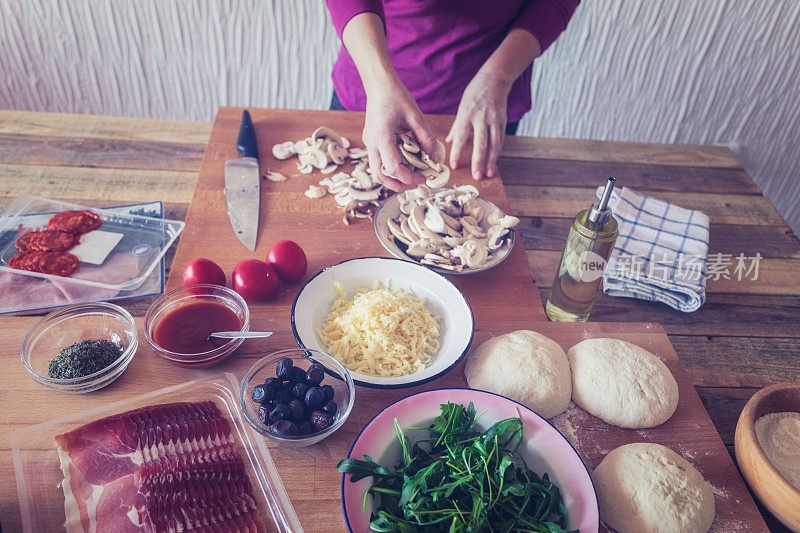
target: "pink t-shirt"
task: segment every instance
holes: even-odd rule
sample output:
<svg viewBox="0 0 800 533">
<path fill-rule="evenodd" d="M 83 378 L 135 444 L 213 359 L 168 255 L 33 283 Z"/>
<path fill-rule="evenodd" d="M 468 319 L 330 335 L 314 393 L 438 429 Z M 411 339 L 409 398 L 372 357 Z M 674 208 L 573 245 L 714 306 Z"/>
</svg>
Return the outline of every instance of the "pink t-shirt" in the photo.
<svg viewBox="0 0 800 533">
<path fill-rule="evenodd" d="M 326 0 L 333 24 L 340 38 L 344 28 L 352 17 L 363 12 L 376 12 L 384 21 L 390 58 L 400 78 L 416 100 L 421 110 L 426 113 L 455 114 L 464 90 L 472 78 L 513 27 L 525 29 L 538 39 L 543 50 L 550 46 L 565 28 L 580 0 Z M 364 111 L 366 104 L 366 96 L 360 77 L 351 57 L 342 45 L 331 75 L 336 93 L 346 109 Z M 508 98 L 507 113 L 509 122 L 518 121 L 531 107 L 531 65 L 512 85 Z"/>
</svg>

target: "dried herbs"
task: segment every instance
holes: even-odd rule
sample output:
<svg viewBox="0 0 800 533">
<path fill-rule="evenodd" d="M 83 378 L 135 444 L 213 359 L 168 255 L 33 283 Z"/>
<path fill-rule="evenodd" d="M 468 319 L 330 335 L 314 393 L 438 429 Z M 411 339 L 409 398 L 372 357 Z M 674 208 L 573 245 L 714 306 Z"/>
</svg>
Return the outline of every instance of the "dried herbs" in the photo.
<svg viewBox="0 0 800 533">
<path fill-rule="evenodd" d="M 51 360 L 48 366 L 48 373 L 51 378 L 58 379 L 70 379 L 88 376 L 109 366 L 121 356 L 121 349 L 115 344 L 106 340 L 85 340 L 74 344 L 62 350 L 58 356 Z"/>
<path fill-rule="evenodd" d="M 395 418 L 395 429 L 402 451 L 401 463 L 394 469 L 379 465 L 365 454 L 364 460 L 349 458 L 339 462 L 337 467 L 341 472 L 350 473 L 352 483 L 372 475 L 374 485 L 365 493 L 365 500 L 371 493 L 376 500 L 370 524 L 371 530 L 379 532 L 395 532 L 436 531 L 465 532 L 492 531 L 563 532 L 567 518 L 559 488 L 545 474 L 540 477 L 528 469 L 517 453 L 522 440 L 522 421 L 518 418 L 510 418 L 498 422 L 482 433 L 475 429 L 475 408 L 471 402 L 468 407 L 458 404 L 441 404 L 441 413 L 428 429 L 429 436 L 412 444 Z"/>
</svg>

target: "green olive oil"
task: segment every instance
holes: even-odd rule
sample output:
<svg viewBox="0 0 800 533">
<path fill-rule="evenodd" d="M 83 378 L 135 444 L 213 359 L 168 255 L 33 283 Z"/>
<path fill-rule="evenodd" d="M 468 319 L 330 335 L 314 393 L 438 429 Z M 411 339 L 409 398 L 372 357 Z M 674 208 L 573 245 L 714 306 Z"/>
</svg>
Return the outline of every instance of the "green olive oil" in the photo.
<svg viewBox="0 0 800 533">
<path fill-rule="evenodd" d="M 564 322 L 583 322 L 587 320 L 592 309 L 608 258 L 611 254 L 618 235 L 618 224 L 607 205 L 614 185 L 614 178 L 609 178 L 600 202 L 581 212 L 574 218 L 570 229 L 561 262 L 552 285 L 551 292 L 545 307 L 546 314 L 550 320 Z"/>
</svg>

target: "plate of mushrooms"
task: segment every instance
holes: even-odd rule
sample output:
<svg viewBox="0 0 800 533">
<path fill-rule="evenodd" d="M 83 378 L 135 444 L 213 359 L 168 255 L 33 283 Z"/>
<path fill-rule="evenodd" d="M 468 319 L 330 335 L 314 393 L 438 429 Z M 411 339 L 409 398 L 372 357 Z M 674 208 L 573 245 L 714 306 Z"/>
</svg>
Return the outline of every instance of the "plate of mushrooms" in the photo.
<svg viewBox="0 0 800 533">
<path fill-rule="evenodd" d="M 477 188 L 471 185 L 436 189 L 421 185 L 416 189 L 400 193 L 385 200 L 375 214 L 374 225 L 378 239 L 387 251 L 397 258 L 414 261 L 444 274 L 469 274 L 484 271 L 502 262 L 509 254 L 514 245 L 515 237 L 513 229 L 518 225 L 519 219 L 505 213 L 491 202 L 479 196 Z"/>
</svg>

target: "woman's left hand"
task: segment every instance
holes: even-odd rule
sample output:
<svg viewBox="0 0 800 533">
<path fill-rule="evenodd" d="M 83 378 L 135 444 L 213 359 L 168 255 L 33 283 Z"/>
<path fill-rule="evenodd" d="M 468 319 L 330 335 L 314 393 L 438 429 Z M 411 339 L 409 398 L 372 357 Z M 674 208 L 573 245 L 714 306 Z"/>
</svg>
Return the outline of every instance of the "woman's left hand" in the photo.
<svg viewBox="0 0 800 533">
<path fill-rule="evenodd" d="M 450 165 L 454 168 L 458 168 L 458 163 L 471 138 L 473 146 L 471 164 L 472 175 L 475 180 L 498 175 L 496 164 L 504 141 L 507 118 L 506 114 L 507 98 L 511 85 L 500 81 L 490 75 L 478 72 L 464 91 L 455 120 L 446 139 L 452 146 L 450 152 Z"/>
</svg>

